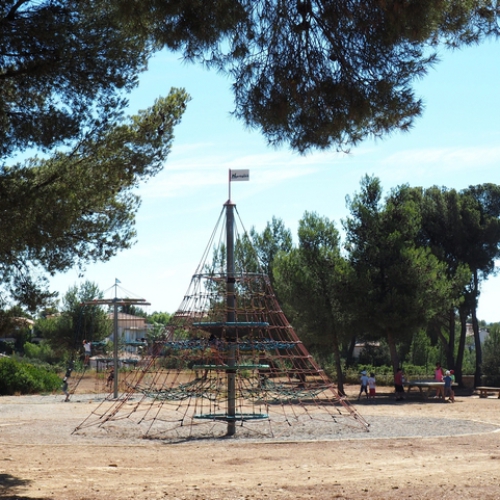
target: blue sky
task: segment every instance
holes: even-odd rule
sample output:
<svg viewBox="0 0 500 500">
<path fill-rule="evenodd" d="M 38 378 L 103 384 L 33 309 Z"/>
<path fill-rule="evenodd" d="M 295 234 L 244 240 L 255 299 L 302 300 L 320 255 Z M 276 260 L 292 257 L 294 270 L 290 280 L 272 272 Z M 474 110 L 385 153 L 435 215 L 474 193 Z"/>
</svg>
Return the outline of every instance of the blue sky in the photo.
<svg viewBox="0 0 500 500">
<path fill-rule="evenodd" d="M 228 169 L 250 169 L 250 182 L 232 183 L 232 198 L 247 230 L 253 226 L 261 232 L 274 215 L 282 219 L 295 235 L 298 221 L 306 211 L 313 211 L 334 221 L 339 229 L 341 220 L 348 215 L 345 197 L 358 191 L 361 178 L 367 174 L 380 178 L 384 191 L 401 184 L 427 187 L 435 185 L 458 189 L 487 182 L 500 183 L 500 94 L 497 89 L 500 78 L 499 42 L 488 42 L 459 51 L 442 51 L 440 63 L 415 85 L 416 93 L 425 102 L 425 110 L 409 133 L 395 133 L 381 140 L 368 140 L 345 154 L 329 151 L 300 156 L 287 148 L 275 149 L 268 146 L 258 130 L 250 130 L 230 115 L 234 107 L 230 80 L 215 72 L 182 62 L 177 54 L 162 52 L 151 61 L 148 72 L 142 76 L 140 85 L 130 97 L 130 114 L 150 106 L 156 97 L 168 94 L 170 87 L 184 87 L 192 97 L 180 125 L 176 128 L 174 144 L 164 171 L 139 189 L 143 201 L 137 219 L 138 243 L 131 249 L 123 252 L 109 262 L 90 265 L 82 278 L 76 270 L 59 275 L 52 280 L 52 287 L 63 295 L 69 287 L 87 280 L 97 283 L 101 290 L 109 290 L 118 277 L 123 295 L 145 298 L 152 304 L 148 310 L 174 312 L 180 304 L 228 195 Z M 477 316 L 489 322 L 500 322 L 500 310 L 496 301 L 500 294 L 500 277 L 491 277 L 483 286 Z M 105 295 L 112 297 L 112 290 Z"/>
</svg>

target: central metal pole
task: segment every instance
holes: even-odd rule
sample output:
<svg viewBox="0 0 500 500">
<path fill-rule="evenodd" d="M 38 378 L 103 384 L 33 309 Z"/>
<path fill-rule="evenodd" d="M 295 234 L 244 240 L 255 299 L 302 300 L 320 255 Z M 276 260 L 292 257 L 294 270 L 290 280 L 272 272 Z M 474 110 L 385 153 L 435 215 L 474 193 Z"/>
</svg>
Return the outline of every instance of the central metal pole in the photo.
<svg viewBox="0 0 500 500">
<path fill-rule="evenodd" d="M 118 377 L 119 373 L 118 366 L 118 308 L 118 300 L 115 296 L 113 307 L 113 318 L 114 322 L 113 341 L 113 355 L 114 377 L 113 382 L 114 386 L 114 398 L 117 399 L 118 397 Z"/>
<path fill-rule="evenodd" d="M 229 199 L 226 205 L 226 226 L 227 234 L 226 238 L 227 248 L 227 283 L 226 292 L 227 322 L 234 324 L 236 320 L 235 307 L 235 283 L 234 250 L 234 206 Z M 236 359 L 235 330 L 228 326 L 228 338 L 230 345 L 228 356 L 228 367 L 231 368 L 227 370 L 228 402 L 227 413 L 228 417 L 227 436 L 234 436 L 236 429 L 236 424 L 235 420 L 236 414 L 236 369 L 230 369 L 236 366 Z"/>
</svg>

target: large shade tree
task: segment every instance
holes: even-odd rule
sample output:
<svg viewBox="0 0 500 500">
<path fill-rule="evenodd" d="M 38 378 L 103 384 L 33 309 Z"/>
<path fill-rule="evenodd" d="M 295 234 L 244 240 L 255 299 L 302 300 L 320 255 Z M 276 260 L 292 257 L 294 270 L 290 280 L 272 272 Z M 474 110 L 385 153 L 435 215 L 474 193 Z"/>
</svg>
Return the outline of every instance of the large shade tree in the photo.
<svg viewBox="0 0 500 500">
<path fill-rule="evenodd" d="M 448 366 L 455 366 L 459 381 L 465 347 L 468 319 L 471 318 L 474 333 L 476 361 L 475 381 L 478 386 L 481 382 L 481 367 L 482 361 L 478 322 L 476 311 L 479 298 L 481 281 L 485 279 L 495 271 L 495 261 L 500 253 L 500 187 L 492 183 L 474 186 L 458 191 L 451 189 L 433 187 L 424 191 L 422 203 L 423 210 L 422 225 L 423 243 L 429 246 L 437 257 L 446 263 L 448 278 L 455 281 L 461 301 L 453 303 L 449 313 L 449 335 L 447 345 Z M 455 365 L 453 357 L 455 342 L 453 329 L 454 309 L 458 305 L 461 329 Z"/>
<path fill-rule="evenodd" d="M 454 47 L 476 42 L 491 34 L 498 34 L 499 7 L 496 0 L 445 0 L 423 1 L 374 0 L 146 0 L 139 2 L 122 2 L 120 9 L 125 18 L 153 37 L 158 44 L 182 51 L 187 58 L 204 62 L 228 73 L 232 78 L 236 105 L 235 114 L 250 126 L 259 128 L 271 144 L 289 143 L 295 150 L 304 151 L 310 148 L 344 147 L 356 143 L 368 135 L 378 136 L 397 129 L 408 129 L 414 117 L 422 113 L 422 101 L 413 93 L 412 82 L 423 75 L 436 60 L 435 48 L 445 45 Z"/>
<path fill-rule="evenodd" d="M 41 272 L 55 273 L 77 265 L 84 267 L 87 262 L 108 260 L 120 250 L 130 247 L 135 238 L 134 221 L 140 201 L 134 190 L 138 183 L 157 173 L 162 167 L 171 145 L 173 127 L 180 119 L 188 95 L 182 90 L 173 90 L 168 97 L 158 99 L 152 107 L 125 121 L 115 118 L 103 129 L 86 131 L 72 147 L 43 158 L 36 157 L 9 167 L 3 166 L 0 171 L 0 280 L 5 291 L 9 291 L 14 299 L 33 312 L 49 296 L 40 280 Z"/>
<path fill-rule="evenodd" d="M 343 285 L 349 272 L 347 261 L 341 256 L 339 234 L 333 223 L 327 218 L 306 212 L 299 222 L 298 235 L 299 242 L 297 247 L 286 253 L 282 252 L 277 254 L 273 265 L 277 288 L 285 310 L 301 333 L 301 337 L 314 352 L 326 359 L 333 354 L 339 392 L 344 393 L 341 356 L 341 345 L 346 335 L 345 326 L 345 311 L 342 306 Z"/>
<path fill-rule="evenodd" d="M 116 104 L 115 89 L 132 89 L 151 54 L 165 47 L 182 52 L 186 58 L 206 63 L 232 76 L 236 107 L 235 114 L 251 126 L 258 127 L 272 144 L 287 143 L 297 150 L 354 144 L 368 135 L 378 136 L 398 128 L 407 129 L 422 110 L 422 101 L 413 93 L 412 82 L 423 75 L 436 60 L 435 49 L 444 45 L 455 47 L 476 42 L 499 33 L 498 20 L 500 9 L 496 0 L 438 0 L 431 2 L 384 0 L 150 0 L 124 2 L 116 0 L 7 0 L 0 6 L 2 86 L 2 147 L 5 154 L 26 146 L 49 147 L 59 141 L 72 138 L 93 120 L 95 112 Z"/>
<path fill-rule="evenodd" d="M 85 129 L 98 127 L 96 120 L 105 121 L 110 110 L 119 107 L 118 90 L 129 90 L 136 85 L 138 72 L 144 69 L 150 52 L 147 40 L 127 30 L 127 26 L 120 22 L 114 3 L 88 0 L 7 0 L 0 3 L 0 159 L 29 147 L 49 151 L 54 146 L 74 141 Z"/>
<path fill-rule="evenodd" d="M 450 307 L 435 316 L 428 325 L 428 332 L 432 339 L 440 339 L 446 356 L 446 366 L 454 368 L 457 381 L 461 384 L 462 366 L 465 345 L 466 325 L 466 320 L 470 312 L 470 298 L 466 288 L 471 279 L 471 274 L 468 264 L 464 259 L 468 240 L 467 232 L 463 224 L 462 211 L 462 204 L 463 198 L 457 190 L 434 186 L 424 189 L 419 188 L 414 190 L 421 195 L 422 225 L 419 240 L 422 245 L 429 247 L 439 260 L 445 263 L 447 277 L 454 286 L 455 301 L 450 302 Z M 455 326 L 457 309 L 461 320 L 461 327 L 458 352 L 455 352 L 456 342 Z"/>
<path fill-rule="evenodd" d="M 357 294 L 359 317 L 364 321 L 364 331 L 373 338 L 384 338 L 388 343 L 394 370 L 399 366 L 398 345 L 409 344 L 413 335 L 452 300 L 453 287 L 446 275 L 446 266 L 428 249 L 417 244 L 421 223 L 420 204 L 411 188 L 404 186 L 393 189 L 383 202 L 381 185 L 378 179 L 366 176 L 361 183 L 361 191 L 348 201 L 351 216 L 345 220 L 347 246 L 349 257 L 357 277 L 358 289 Z"/>
<path fill-rule="evenodd" d="M 495 261 L 500 257 L 500 186 L 490 183 L 472 186 L 461 191 L 463 202 L 462 206 L 463 213 L 465 244 L 463 256 L 463 261 L 468 264 L 472 274 L 471 279 L 466 291 L 470 298 L 470 310 L 474 334 L 476 358 L 475 385 L 481 385 L 481 373 L 482 355 L 478 321 L 476 312 L 480 293 L 480 283 L 495 271 Z"/>
<path fill-rule="evenodd" d="M 152 47 L 147 38 L 134 33 L 118 14 L 116 2 L 40 0 L 1 1 L 0 15 L 0 294 L 6 304 L 19 303 L 32 312 L 51 297 L 44 284 L 44 273 L 52 273 L 98 260 L 105 261 L 134 242 L 134 219 L 140 200 L 133 191 L 137 185 L 161 170 L 171 147 L 174 127 L 179 121 L 189 98 L 185 91 L 173 89 L 167 97 L 160 97 L 148 108 L 131 117 L 124 116 L 127 92 L 136 86 L 139 72 L 145 69 Z"/>
</svg>

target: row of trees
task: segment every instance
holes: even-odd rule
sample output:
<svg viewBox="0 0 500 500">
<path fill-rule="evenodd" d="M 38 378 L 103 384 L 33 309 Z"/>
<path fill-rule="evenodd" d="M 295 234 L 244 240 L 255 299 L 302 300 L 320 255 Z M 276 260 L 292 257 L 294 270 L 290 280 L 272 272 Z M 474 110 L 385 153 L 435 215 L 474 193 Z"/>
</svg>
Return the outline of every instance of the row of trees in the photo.
<svg viewBox="0 0 500 500">
<path fill-rule="evenodd" d="M 380 182 L 377 178 L 367 176 L 362 180 L 360 192 L 347 199 L 350 215 L 342 222 L 346 241 L 341 242 L 340 233 L 331 220 L 314 213 L 305 213 L 298 226 L 298 244 L 293 247 L 291 234 L 280 219 L 273 218 L 261 235 L 252 229 L 249 236 L 257 252 L 260 264 L 270 275 L 279 299 L 285 311 L 304 339 L 315 352 L 333 354 L 338 378 L 342 382 L 343 359 L 351 360 L 355 341 L 384 341 L 388 345 L 394 370 L 404 361 L 415 335 L 424 329 L 434 343 L 439 342 L 445 354 L 446 367 L 453 368 L 460 383 L 466 342 L 467 321 L 472 320 L 476 361 L 475 383 L 479 386 L 481 379 L 482 354 L 476 310 L 480 294 L 480 283 L 492 273 L 500 251 L 500 186 L 489 184 L 470 187 L 461 191 L 435 187 L 427 189 L 402 186 L 393 189 L 384 199 Z M 460 329 L 457 337 L 455 324 L 458 316 Z"/>
<path fill-rule="evenodd" d="M 23 317 L 14 317 L 9 323 L 4 325 L 4 332 L 8 338 L 13 339 L 13 343 L 7 343 L 0 338 L 0 351 L 5 351 L 60 366 L 83 353 L 82 341 L 86 340 L 97 346 L 113 335 L 112 307 L 90 304 L 93 300 L 102 298 L 102 292 L 96 283 L 87 281 L 78 286 L 71 286 L 63 296 L 61 303 L 40 311 L 32 325 L 22 324 Z M 142 308 L 132 305 L 120 305 L 117 312 L 145 318 L 149 326 L 148 331 L 145 335 L 148 342 L 159 340 L 165 335 L 165 325 L 169 322 L 171 315 L 165 312 L 154 312 L 150 315 Z M 19 309 L 16 309 L 9 314 L 20 313 Z M 36 344 L 32 343 L 36 338 Z"/>
</svg>

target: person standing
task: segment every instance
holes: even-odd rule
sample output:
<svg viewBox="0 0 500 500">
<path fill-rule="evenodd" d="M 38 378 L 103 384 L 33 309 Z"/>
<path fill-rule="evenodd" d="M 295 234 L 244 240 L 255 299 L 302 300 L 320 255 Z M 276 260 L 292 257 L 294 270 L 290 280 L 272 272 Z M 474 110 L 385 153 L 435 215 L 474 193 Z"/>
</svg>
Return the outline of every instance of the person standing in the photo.
<svg viewBox="0 0 500 500">
<path fill-rule="evenodd" d="M 84 356 L 84 364 L 85 366 L 89 366 L 90 365 L 91 349 L 91 343 L 86 341 L 87 340 L 83 340 Z"/>
<path fill-rule="evenodd" d="M 70 395 L 68 385 L 68 376 L 63 377 L 62 390 L 65 395 L 65 402 L 68 402 L 70 398 Z"/>
<path fill-rule="evenodd" d="M 370 399 L 374 399 L 376 394 L 376 382 L 375 375 L 374 373 L 370 373 L 368 380 L 369 395 Z"/>
<path fill-rule="evenodd" d="M 107 380 L 106 383 L 106 387 L 109 389 L 111 389 L 113 385 L 114 381 L 114 368 L 111 368 L 108 374 Z"/>
<path fill-rule="evenodd" d="M 398 401 L 404 399 L 404 380 L 402 368 L 399 367 L 396 372 L 395 376 L 394 377 L 394 381 L 396 397 L 396 401 Z"/>
<path fill-rule="evenodd" d="M 445 401 L 444 390 L 444 385 L 443 380 L 444 376 L 442 368 L 440 362 L 436 363 L 436 368 L 434 374 L 434 380 L 437 382 L 443 383 L 441 386 L 441 384 L 437 386 L 435 398 L 441 398 Z"/>
<path fill-rule="evenodd" d="M 446 371 L 444 378 L 444 398 L 448 397 L 448 400 L 453 403 L 454 401 L 454 393 L 452 385 L 453 381 L 450 371 Z"/>
<path fill-rule="evenodd" d="M 366 394 L 366 398 L 368 399 L 368 388 L 367 390 L 368 384 L 368 378 L 366 370 L 361 372 L 360 383 L 361 383 L 360 390 L 358 397 L 359 401 L 363 392 Z"/>
</svg>

